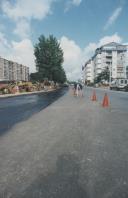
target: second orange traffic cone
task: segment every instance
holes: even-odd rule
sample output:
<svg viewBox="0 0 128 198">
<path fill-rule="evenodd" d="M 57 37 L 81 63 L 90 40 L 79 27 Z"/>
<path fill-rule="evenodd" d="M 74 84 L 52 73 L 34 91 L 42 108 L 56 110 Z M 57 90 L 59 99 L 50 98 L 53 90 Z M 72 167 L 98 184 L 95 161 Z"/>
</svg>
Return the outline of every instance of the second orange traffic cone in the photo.
<svg viewBox="0 0 128 198">
<path fill-rule="evenodd" d="M 91 98 L 92 101 L 97 101 L 96 93 L 94 89 L 93 94 Z"/>
<path fill-rule="evenodd" d="M 105 93 L 103 100 L 102 107 L 109 107 L 109 101 L 107 93 Z"/>
</svg>

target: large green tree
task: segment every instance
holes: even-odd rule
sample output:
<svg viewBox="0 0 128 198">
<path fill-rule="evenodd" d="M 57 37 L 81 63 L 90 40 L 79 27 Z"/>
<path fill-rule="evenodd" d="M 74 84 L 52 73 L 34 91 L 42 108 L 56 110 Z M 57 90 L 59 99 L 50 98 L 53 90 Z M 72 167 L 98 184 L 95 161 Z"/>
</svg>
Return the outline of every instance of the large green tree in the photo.
<svg viewBox="0 0 128 198">
<path fill-rule="evenodd" d="M 52 80 L 56 82 L 61 82 L 61 83 L 65 82 L 66 78 L 66 75 L 64 70 L 62 66 L 64 60 L 63 57 L 63 52 L 58 41 L 57 40 L 53 35 L 51 35 L 47 38 L 43 35 L 42 34 L 39 38 L 38 42 L 35 46 L 34 52 L 36 59 L 36 67 L 38 71 L 39 80 L 42 80 L 46 78 L 49 80 Z"/>
</svg>

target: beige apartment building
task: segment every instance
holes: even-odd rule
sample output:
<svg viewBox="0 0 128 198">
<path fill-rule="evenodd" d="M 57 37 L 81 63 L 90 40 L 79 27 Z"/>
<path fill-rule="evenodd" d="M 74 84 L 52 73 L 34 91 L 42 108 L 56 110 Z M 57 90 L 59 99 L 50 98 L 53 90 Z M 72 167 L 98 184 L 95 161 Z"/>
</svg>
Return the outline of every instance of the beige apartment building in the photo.
<svg viewBox="0 0 128 198">
<path fill-rule="evenodd" d="M 0 57 L 0 81 L 28 81 L 29 79 L 29 67 L 27 67 L 21 64 L 19 64 L 15 62 L 9 60 L 3 59 L 5 58 Z"/>
</svg>

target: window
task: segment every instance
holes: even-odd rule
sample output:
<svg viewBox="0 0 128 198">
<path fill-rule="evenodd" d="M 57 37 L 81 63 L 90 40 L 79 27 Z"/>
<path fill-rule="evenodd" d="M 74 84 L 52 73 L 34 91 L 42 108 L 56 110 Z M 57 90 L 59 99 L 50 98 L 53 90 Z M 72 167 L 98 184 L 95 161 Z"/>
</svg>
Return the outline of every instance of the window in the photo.
<svg viewBox="0 0 128 198">
<path fill-rule="evenodd" d="M 127 84 L 127 80 L 125 80 L 125 84 Z"/>
</svg>

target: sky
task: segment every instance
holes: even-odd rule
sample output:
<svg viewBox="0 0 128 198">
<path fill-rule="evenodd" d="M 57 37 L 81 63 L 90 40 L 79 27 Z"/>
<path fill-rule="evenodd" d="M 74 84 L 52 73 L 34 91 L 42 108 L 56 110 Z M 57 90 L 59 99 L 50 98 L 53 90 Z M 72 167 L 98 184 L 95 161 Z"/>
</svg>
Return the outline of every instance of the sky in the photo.
<svg viewBox="0 0 128 198">
<path fill-rule="evenodd" d="M 0 0 L 0 56 L 7 59 L 12 60 L 30 67 L 30 73 L 36 71 L 34 52 L 34 46 L 38 41 L 39 36 L 43 34 L 43 35 L 47 37 L 51 34 L 57 38 L 64 53 L 64 61 L 63 66 L 66 72 L 68 80 L 76 80 L 81 78 L 82 71 L 81 70 L 82 66 L 94 53 L 96 48 L 110 42 L 115 42 L 124 44 L 128 44 L 128 0 Z"/>
</svg>

